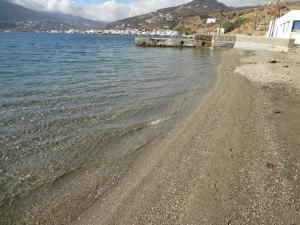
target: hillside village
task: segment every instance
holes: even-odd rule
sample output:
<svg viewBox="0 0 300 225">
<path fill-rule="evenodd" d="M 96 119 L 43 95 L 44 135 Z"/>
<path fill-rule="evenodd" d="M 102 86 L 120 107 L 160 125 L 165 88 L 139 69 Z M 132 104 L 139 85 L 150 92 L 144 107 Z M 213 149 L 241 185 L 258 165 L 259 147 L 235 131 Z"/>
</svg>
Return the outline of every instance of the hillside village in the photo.
<svg viewBox="0 0 300 225">
<path fill-rule="evenodd" d="M 131 32 L 135 34 L 150 34 L 158 35 L 167 33 L 173 35 L 181 34 L 186 35 L 192 35 L 196 33 L 219 33 L 220 23 L 222 23 L 222 32 L 230 34 L 239 34 L 263 36 L 267 33 L 270 21 L 274 20 L 275 16 L 279 17 L 289 11 L 292 10 L 300 9 L 300 1 L 296 1 L 292 2 L 283 0 L 278 9 L 276 4 L 263 5 L 256 7 L 234 8 L 228 7 L 218 2 L 208 5 L 203 1 L 193 1 L 193 2 L 183 5 L 166 9 L 164 9 L 148 14 L 114 22 L 106 26 L 106 30 L 111 33 L 126 33 Z M 280 15 L 275 14 L 280 10 Z"/>
<path fill-rule="evenodd" d="M 86 31 L 87 33 L 96 34 L 130 35 L 145 36 L 191 36 L 195 34 L 240 34 L 254 36 L 266 36 L 267 33 L 270 27 L 270 22 L 277 18 L 281 17 L 291 11 L 300 9 L 300 1 L 285 1 L 281 0 L 281 4 L 274 4 L 260 5 L 257 7 L 235 8 L 229 8 L 222 4 L 208 6 L 204 4 L 204 5 L 195 4 L 196 1 L 180 6 L 161 10 L 144 15 L 126 19 L 109 24 L 103 29 L 97 29 Z M 210 7 L 215 8 L 216 9 L 212 11 Z M 200 15 L 194 16 L 196 12 Z"/>
<path fill-rule="evenodd" d="M 233 8 L 226 5 L 215 0 L 195 0 L 188 3 L 174 7 L 167 8 L 158 10 L 147 14 L 124 19 L 101 26 L 101 22 L 87 20 L 70 16 L 46 14 L 46 16 L 40 12 L 36 12 L 4 1 L 5 7 L 2 7 L 2 11 L 6 8 L 11 9 L 1 13 L 0 24 L 0 32 L 20 31 L 25 32 L 70 33 L 104 34 L 123 35 L 167 36 L 192 35 L 197 33 L 208 34 L 224 33 L 229 34 L 239 34 L 263 36 L 268 32 L 269 22 L 291 10 L 300 9 L 300 1 L 294 1 L 282 0 L 279 9 L 276 4 L 270 4 L 253 7 Z M 14 18 L 10 11 L 22 11 L 22 15 L 32 15 L 28 18 Z M 47 20 L 39 18 L 51 18 Z M 61 20 L 65 22 L 58 22 Z"/>
<path fill-rule="evenodd" d="M 224 27 L 224 32 L 231 34 L 242 34 L 251 35 L 264 36 L 268 30 L 270 21 L 273 20 L 277 10 L 278 10 L 275 4 L 273 5 L 263 5 L 253 8 L 248 9 L 238 10 L 223 12 L 222 17 L 222 27 Z M 214 23 L 207 23 L 207 18 L 202 18 L 198 16 L 194 17 L 190 17 L 181 21 L 175 28 L 177 30 L 182 33 L 186 34 L 201 33 L 216 33 L 218 30 L 220 25 L 221 15 L 220 13 L 215 13 L 208 16 L 212 18 L 216 18 L 218 22 Z M 280 15 L 277 15 L 278 18 L 291 10 L 295 10 L 300 9 L 300 0 L 295 2 L 285 2 L 280 5 Z"/>
</svg>

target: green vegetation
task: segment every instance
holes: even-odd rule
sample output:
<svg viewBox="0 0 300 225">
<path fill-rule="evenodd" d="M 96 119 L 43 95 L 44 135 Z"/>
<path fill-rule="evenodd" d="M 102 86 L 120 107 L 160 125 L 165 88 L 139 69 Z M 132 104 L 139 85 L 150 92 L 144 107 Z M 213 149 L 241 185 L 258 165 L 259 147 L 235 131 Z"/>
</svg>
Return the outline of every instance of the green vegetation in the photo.
<svg viewBox="0 0 300 225">
<path fill-rule="evenodd" d="M 176 30 L 181 34 L 190 35 L 196 34 L 194 33 L 197 33 L 190 28 L 182 28 L 180 29 L 180 28 Z"/>
<path fill-rule="evenodd" d="M 186 29 L 184 33 L 186 35 L 193 35 L 196 33 L 190 29 Z"/>
<path fill-rule="evenodd" d="M 248 18 L 243 18 L 241 17 L 235 20 L 231 21 L 228 21 L 230 20 L 224 22 L 223 26 L 225 29 L 225 33 L 226 33 L 230 32 L 246 23 L 250 22 L 250 19 Z"/>
</svg>

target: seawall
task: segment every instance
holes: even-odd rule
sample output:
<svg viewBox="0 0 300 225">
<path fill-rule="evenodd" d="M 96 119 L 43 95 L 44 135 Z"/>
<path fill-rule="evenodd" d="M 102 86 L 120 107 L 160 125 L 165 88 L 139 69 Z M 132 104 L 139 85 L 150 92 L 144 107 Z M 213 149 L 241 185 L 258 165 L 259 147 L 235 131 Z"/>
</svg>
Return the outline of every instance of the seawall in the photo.
<svg viewBox="0 0 300 225">
<path fill-rule="evenodd" d="M 148 47 L 195 47 L 193 48 L 202 47 L 209 47 L 213 49 L 218 48 L 225 48 L 229 49 L 232 48 L 250 50 L 258 50 L 281 51 L 287 51 L 295 47 L 294 45 L 295 41 L 294 39 L 277 39 L 271 38 L 250 36 L 236 35 L 215 35 L 201 34 L 197 34 L 192 38 L 161 38 L 137 37 L 135 41 L 137 46 Z"/>
<path fill-rule="evenodd" d="M 236 37 L 236 41 L 234 47 L 235 48 L 239 49 L 252 50 L 260 50 L 279 51 L 287 51 L 292 48 L 294 48 L 295 39 L 284 39 L 260 37 L 247 36 L 237 35 Z"/>
<path fill-rule="evenodd" d="M 197 34 L 192 38 L 179 38 L 181 37 L 175 38 L 156 38 L 142 37 L 138 37 L 134 40 L 137 46 L 150 47 L 200 47 L 221 48 L 233 48 L 234 44 L 236 40 L 236 37 L 231 35 L 217 35 L 201 34 Z"/>
</svg>

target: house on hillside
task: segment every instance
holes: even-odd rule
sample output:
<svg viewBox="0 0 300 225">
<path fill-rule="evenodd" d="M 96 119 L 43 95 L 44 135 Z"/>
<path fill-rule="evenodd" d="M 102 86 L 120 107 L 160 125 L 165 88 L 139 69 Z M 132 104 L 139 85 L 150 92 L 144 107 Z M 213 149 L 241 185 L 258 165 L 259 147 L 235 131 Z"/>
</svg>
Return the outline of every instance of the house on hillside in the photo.
<svg viewBox="0 0 300 225">
<path fill-rule="evenodd" d="M 274 38 L 295 39 L 295 44 L 300 45 L 300 10 L 292 10 L 283 16 L 279 18 L 274 22 L 275 21 L 270 21 L 269 29 L 267 34 L 266 35 L 267 37 Z"/>
<path fill-rule="evenodd" d="M 208 18 L 206 22 L 206 24 L 215 24 L 217 21 L 217 19 L 215 18 Z"/>
</svg>

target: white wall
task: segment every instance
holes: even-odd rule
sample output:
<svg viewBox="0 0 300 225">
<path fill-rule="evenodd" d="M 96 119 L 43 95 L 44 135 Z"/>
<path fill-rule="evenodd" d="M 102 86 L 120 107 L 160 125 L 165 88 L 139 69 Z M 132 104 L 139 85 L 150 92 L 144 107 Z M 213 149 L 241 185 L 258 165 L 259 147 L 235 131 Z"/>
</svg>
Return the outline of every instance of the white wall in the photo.
<svg viewBox="0 0 300 225">
<path fill-rule="evenodd" d="M 300 45 L 300 33 L 292 33 L 291 38 L 294 39 L 295 39 L 295 43 L 296 45 Z"/>
<path fill-rule="evenodd" d="M 294 38 L 295 40 L 295 44 L 300 44 L 300 32 L 292 32 L 293 25 L 294 21 L 300 21 L 300 10 L 293 10 L 276 20 L 274 28 L 274 30 L 272 33 L 272 20 L 270 23 L 269 30 L 267 34 L 268 37 L 283 38 Z M 273 33 L 273 37 L 272 35 Z"/>
</svg>

